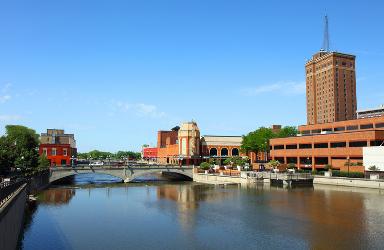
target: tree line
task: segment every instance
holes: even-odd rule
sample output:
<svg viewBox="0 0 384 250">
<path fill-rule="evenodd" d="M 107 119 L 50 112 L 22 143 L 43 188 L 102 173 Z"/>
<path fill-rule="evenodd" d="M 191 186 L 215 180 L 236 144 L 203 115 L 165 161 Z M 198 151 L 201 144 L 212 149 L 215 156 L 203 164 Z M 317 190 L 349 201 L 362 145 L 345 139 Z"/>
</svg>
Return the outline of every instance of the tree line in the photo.
<svg viewBox="0 0 384 250">
<path fill-rule="evenodd" d="M 77 156 L 78 159 L 89 160 L 91 159 L 96 160 L 105 160 L 109 159 L 114 160 L 121 160 L 126 159 L 133 160 L 137 160 L 141 159 L 141 153 L 137 152 L 129 151 L 119 151 L 115 153 L 103 151 L 95 150 L 91 150 L 93 151 L 82 153 L 78 153 Z"/>
</svg>

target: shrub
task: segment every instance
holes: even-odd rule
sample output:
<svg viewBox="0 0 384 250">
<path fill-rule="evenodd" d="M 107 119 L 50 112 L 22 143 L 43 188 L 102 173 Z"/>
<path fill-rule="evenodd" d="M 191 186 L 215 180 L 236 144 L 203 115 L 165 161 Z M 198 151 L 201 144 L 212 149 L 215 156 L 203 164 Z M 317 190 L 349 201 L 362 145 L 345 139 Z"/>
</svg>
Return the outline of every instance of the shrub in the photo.
<svg viewBox="0 0 384 250">
<path fill-rule="evenodd" d="M 296 168 L 296 164 L 292 163 L 288 163 L 290 164 L 287 164 L 287 168 L 289 169 L 293 169 Z"/>
<path fill-rule="evenodd" d="M 372 167 L 371 165 L 368 169 L 368 170 L 373 171 L 377 171 L 380 169 L 378 168 L 374 165 Z"/>
<path fill-rule="evenodd" d="M 343 171 L 335 170 L 331 172 L 334 177 L 342 177 L 359 178 L 363 178 L 365 177 L 364 173 L 358 172 L 349 172 L 349 175 L 347 171 Z"/>
<path fill-rule="evenodd" d="M 204 170 L 209 170 L 210 168 L 210 164 L 207 162 L 203 162 L 200 164 L 200 168 Z"/>
<path fill-rule="evenodd" d="M 330 171 L 328 170 L 332 170 L 332 165 L 326 164 L 324 167 L 324 169 Z"/>
</svg>

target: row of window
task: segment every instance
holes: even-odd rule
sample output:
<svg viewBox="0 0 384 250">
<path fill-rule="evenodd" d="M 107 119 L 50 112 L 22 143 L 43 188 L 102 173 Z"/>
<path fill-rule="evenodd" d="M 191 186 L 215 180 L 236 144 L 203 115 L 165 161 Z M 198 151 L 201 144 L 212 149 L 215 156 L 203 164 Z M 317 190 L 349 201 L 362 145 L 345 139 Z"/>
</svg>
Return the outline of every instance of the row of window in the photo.
<svg viewBox="0 0 384 250">
<path fill-rule="evenodd" d="M 378 128 L 384 128 L 384 123 L 377 123 L 375 124 L 371 123 L 369 124 L 361 124 L 360 126 L 358 125 L 351 125 L 343 127 L 327 128 L 320 129 L 308 130 L 301 131 L 302 134 L 317 134 L 322 132 L 323 131 L 338 132 L 348 130 L 346 131 L 356 130 L 361 129 L 359 130 Z"/>
<path fill-rule="evenodd" d="M 302 149 L 323 148 L 343 148 L 347 147 L 347 142 L 333 142 L 329 143 L 318 143 L 310 144 L 312 143 L 305 144 L 301 144 L 275 145 L 270 147 L 270 149 L 278 150 L 287 149 L 287 150 L 294 149 Z M 368 141 L 352 141 L 348 143 L 348 147 L 367 147 L 368 145 Z M 379 146 L 383 144 L 384 142 L 383 140 L 373 140 L 371 141 L 370 142 L 370 146 Z"/>
<path fill-rule="evenodd" d="M 47 156 L 49 155 L 50 156 L 55 156 L 60 155 L 60 151 L 59 153 L 56 148 L 51 148 L 50 154 L 48 154 L 48 152 L 47 148 L 43 148 L 43 154 Z M 65 156 L 68 156 L 68 152 L 67 149 L 64 148 L 62 152 L 63 154 L 61 155 Z"/>
</svg>

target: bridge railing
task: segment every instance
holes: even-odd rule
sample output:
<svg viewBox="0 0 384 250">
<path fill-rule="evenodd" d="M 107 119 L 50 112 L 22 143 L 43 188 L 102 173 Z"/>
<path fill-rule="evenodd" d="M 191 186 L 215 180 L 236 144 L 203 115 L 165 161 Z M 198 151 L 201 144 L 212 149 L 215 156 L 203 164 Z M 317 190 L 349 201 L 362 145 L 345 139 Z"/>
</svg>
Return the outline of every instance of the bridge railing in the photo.
<svg viewBox="0 0 384 250">
<path fill-rule="evenodd" d="M 95 169 L 115 169 L 134 168 L 141 168 L 145 169 L 152 168 L 163 168 L 182 169 L 189 169 L 194 167 L 192 166 L 185 166 L 165 165 L 149 165 L 135 164 L 116 166 L 118 165 L 98 165 L 100 166 L 88 165 L 84 164 L 84 165 L 71 166 L 67 167 L 51 167 L 50 169 L 51 171 L 60 170 L 67 170 L 74 169 L 72 170 L 81 169 L 90 169 L 88 168 Z"/>
<path fill-rule="evenodd" d="M 10 181 L 2 182 L 0 184 L 0 207 L 2 207 L 4 203 L 8 201 L 12 196 L 14 192 L 22 186 L 22 185 L 27 182 L 23 179 L 18 179 L 14 181 Z"/>
</svg>

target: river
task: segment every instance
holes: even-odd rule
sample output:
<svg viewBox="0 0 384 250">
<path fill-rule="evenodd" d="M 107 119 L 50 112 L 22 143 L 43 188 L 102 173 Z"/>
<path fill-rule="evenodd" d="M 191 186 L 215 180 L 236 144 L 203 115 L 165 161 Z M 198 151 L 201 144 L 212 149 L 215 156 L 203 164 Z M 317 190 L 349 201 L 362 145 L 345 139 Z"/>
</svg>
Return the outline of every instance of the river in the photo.
<svg viewBox="0 0 384 250">
<path fill-rule="evenodd" d="M 38 195 L 38 205 L 26 214 L 26 223 L 20 245 L 21 249 L 90 249 L 94 250 L 101 249 L 384 249 L 384 192 L 377 190 L 320 186 L 290 189 L 265 186 L 239 186 L 235 185 L 217 186 L 186 182 L 159 182 L 122 184 L 112 177 L 101 175 L 84 174 L 76 176 L 73 183 L 49 188 Z"/>
</svg>

